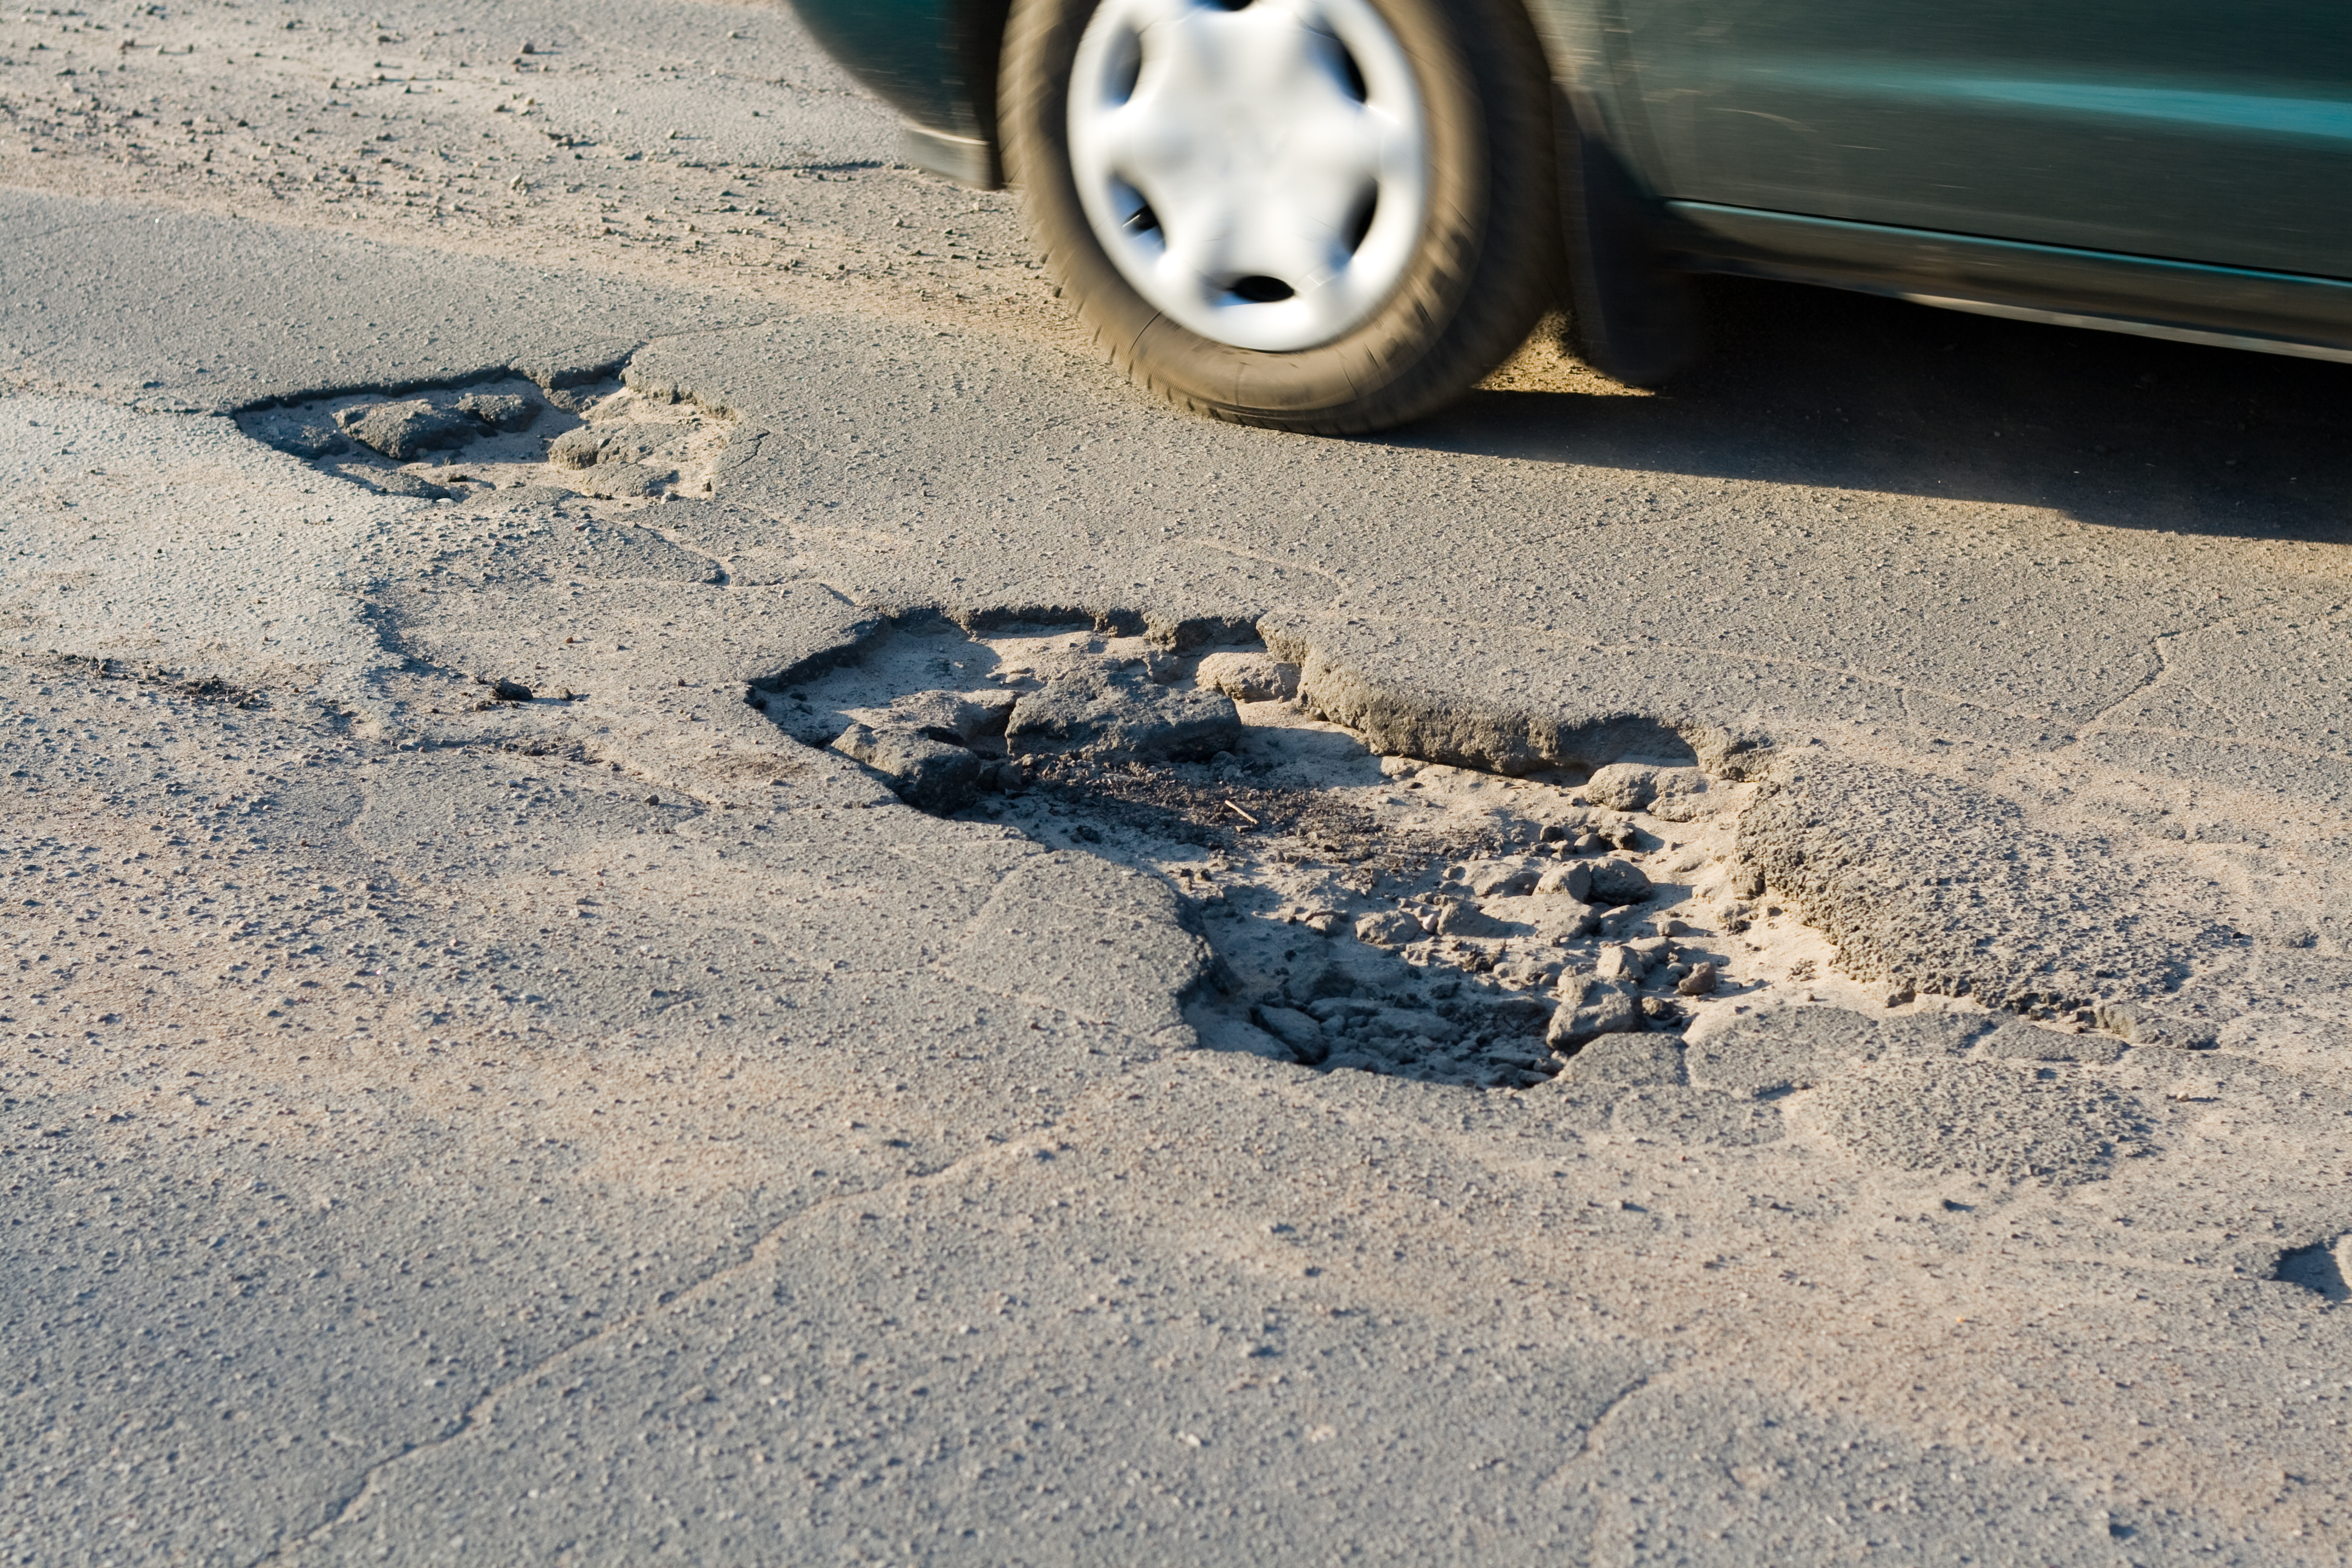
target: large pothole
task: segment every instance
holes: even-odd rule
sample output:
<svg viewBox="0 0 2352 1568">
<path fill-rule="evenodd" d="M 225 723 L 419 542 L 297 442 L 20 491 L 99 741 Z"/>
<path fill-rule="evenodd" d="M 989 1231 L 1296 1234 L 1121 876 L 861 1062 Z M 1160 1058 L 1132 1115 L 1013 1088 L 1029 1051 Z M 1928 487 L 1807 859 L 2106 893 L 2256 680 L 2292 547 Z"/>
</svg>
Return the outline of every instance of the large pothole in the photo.
<svg viewBox="0 0 2352 1568">
<path fill-rule="evenodd" d="M 800 741 L 842 752 L 881 774 L 909 803 L 938 814 L 1002 821 L 1040 842 L 1163 876 L 1187 901 L 1218 963 L 1188 1012 L 1204 1044 L 1305 1063 L 1465 1085 L 1514 1088 L 1543 1080 L 1602 1036 L 1679 1032 L 1703 1013 L 1779 998 L 1883 1006 L 1884 996 L 1832 973 L 1825 942 L 1767 902 L 1735 862 L 1733 827 L 1752 785 L 1708 778 L 1686 754 L 1627 758 L 1607 767 L 1511 777 L 1373 753 L 1357 733 L 1311 715 L 1295 700 L 1297 672 L 1254 642 L 1176 652 L 1154 638 L 1024 623 L 970 630 L 933 616 L 904 622 L 841 663 L 756 688 L 749 698 Z"/>
</svg>

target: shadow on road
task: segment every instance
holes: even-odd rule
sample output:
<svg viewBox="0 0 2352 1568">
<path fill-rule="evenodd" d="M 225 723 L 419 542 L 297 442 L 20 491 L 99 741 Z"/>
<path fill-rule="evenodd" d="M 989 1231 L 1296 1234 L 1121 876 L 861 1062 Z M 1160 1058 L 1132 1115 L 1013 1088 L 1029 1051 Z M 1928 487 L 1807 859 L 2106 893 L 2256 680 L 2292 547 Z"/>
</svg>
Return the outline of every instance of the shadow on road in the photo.
<svg viewBox="0 0 2352 1568">
<path fill-rule="evenodd" d="M 1706 287 L 1712 353 L 1694 372 L 1654 397 L 1593 396 L 1555 392 L 1481 392 L 1444 416 L 1387 439 L 1391 445 L 1571 464 L 2056 508 L 2085 522 L 2200 533 L 2352 543 L 2352 366 L 1980 317 L 1843 291 L 1717 279 Z"/>
</svg>

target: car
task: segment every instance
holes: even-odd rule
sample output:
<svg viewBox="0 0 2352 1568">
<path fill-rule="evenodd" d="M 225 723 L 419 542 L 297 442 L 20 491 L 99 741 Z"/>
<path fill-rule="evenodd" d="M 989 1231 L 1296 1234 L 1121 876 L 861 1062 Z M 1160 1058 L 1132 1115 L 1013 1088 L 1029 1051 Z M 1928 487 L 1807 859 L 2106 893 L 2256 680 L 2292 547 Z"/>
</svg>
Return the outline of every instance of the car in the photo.
<svg viewBox="0 0 2352 1568">
<path fill-rule="evenodd" d="M 972 186 L 1017 186 L 1027 228 L 1058 285 L 1111 360 L 1178 405 L 1231 421 L 1339 435 L 1390 427 L 1445 405 L 1518 348 L 1547 310 L 1565 307 L 1572 347 L 1590 365 L 1632 384 L 1656 384 L 1693 362 L 1702 341 L 1693 274 L 1727 273 L 1835 286 L 1970 311 L 2352 362 L 2352 29 L 2336 0 L 794 0 L 817 41 L 904 118 L 907 159 Z"/>
</svg>

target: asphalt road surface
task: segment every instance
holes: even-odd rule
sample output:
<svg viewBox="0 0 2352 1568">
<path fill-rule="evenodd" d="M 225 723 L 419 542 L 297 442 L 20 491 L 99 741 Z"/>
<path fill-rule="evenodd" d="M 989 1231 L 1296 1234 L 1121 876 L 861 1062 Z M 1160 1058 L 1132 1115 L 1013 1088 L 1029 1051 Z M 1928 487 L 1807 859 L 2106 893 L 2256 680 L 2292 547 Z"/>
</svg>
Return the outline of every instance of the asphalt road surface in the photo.
<svg viewBox="0 0 2352 1568">
<path fill-rule="evenodd" d="M 322 7 L 249 2 L 24 10 L 0 27 L 0 786 L 5 804 L 0 1537 L 19 1563 L 1069 1562 L 2336 1563 L 2352 1549 L 2352 1074 L 2344 1054 L 2352 858 L 2352 371 L 1758 285 L 1715 289 L 1711 361 L 1667 394 L 1631 394 L 1537 342 L 1452 414 L 1381 438 L 1332 442 L 1213 426 L 1158 406 L 1091 357 L 1021 238 L 1012 197 L 961 191 L 896 163 L 892 125 L 772 6 L 684 3 Z"/>
</svg>

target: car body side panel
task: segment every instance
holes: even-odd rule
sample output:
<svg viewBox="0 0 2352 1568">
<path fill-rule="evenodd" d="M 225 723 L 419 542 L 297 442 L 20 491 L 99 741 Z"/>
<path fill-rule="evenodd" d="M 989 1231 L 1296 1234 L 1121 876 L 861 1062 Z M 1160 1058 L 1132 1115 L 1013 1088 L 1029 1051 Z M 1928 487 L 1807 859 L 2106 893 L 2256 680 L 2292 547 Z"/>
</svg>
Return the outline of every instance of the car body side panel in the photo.
<svg viewBox="0 0 2352 1568">
<path fill-rule="evenodd" d="M 1622 8 L 1622 37 L 1649 142 L 1641 159 L 1666 196 L 1731 205 L 2122 253 L 2317 275 L 2352 275 L 2352 14 L 2336 0 L 1605 0 Z"/>
<path fill-rule="evenodd" d="M 2004 307 L 2008 312 L 2076 318 L 2086 326 L 2130 320 L 2188 331 L 2227 334 L 2249 348 L 2306 344 L 2352 353 L 2352 281 L 2177 261 L 1673 200 L 1665 207 L 1692 261 L 1711 269 L 1828 284 L 1942 304 L 1972 302 Z"/>
<path fill-rule="evenodd" d="M 914 125 L 940 136 L 990 142 L 994 136 L 995 56 L 1006 5 L 958 0 L 794 0 L 794 10 L 829 56 Z"/>
<path fill-rule="evenodd" d="M 1622 39 L 1615 35 L 1614 6 L 1593 0 L 1529 0 L 1529 15 L 1544 48 L 1550 74 L 1577 102 L 1591 133 L 1600 136 L 1621 157 L 1643 137 L 1622 121 L 1622 110 L 1639 106 Z"/>
</svg>

